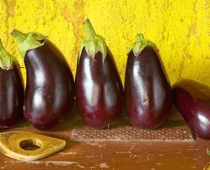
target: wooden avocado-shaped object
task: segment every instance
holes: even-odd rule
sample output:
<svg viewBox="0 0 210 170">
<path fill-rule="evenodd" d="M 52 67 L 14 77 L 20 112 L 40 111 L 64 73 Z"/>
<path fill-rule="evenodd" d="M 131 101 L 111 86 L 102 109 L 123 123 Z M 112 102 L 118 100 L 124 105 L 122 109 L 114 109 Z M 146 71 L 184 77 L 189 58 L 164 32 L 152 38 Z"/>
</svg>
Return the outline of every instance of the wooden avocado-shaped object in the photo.
<svg viewBox="0 0 210 170">
<path fill-rule="evenodd" d="M 40 159 L 48 156 L 62 149 L 66 146 L 66 142 L 63 140 L 46 136 L 27 132 L 20 132 L 14 131 L 16 132 L 9 132 L 1 133 L 0 136 L 0 151 L 7 156 L 12 158 L 15 159 L 23 161 L 31 161 Z"/>
</svg>

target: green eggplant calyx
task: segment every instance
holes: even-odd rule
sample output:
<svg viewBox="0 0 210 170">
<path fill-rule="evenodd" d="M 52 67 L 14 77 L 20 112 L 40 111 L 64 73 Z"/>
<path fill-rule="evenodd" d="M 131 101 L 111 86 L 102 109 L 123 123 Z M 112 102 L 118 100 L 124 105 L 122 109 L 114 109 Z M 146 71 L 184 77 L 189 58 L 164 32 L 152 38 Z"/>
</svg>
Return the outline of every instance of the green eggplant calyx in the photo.
<svg viewBox="0 0 210 170">
<path fill-rule="evenodd" d="M 99 35 L 96 34 L 94 29 L 92 25 L 89 20 L 88 18 L 84 23 L 84 25 L 86 33 L 86 37 L 83 41 L 80 46 L 80 49 L 79 56 L 81 56 L 82 51 L 84 47 L 88 55 L 92 57 L 94 59 L 95 56 L 97 52 L 101 52 L 103 60 L 106 58 L 107 52 L 107 46 L 104 38 Z"/>
<path fill-rule="evenodd" d="M 208 154 L 210 157 L 210 150 L 208 149 L 206 149 L 207 156 Z"/>
<path fill-rule="evenodd" d="M 0 68 L 5 69 L 3 70 L 8 70 L 13 68 L 13 62 L 14 62 L 18 63 L 16 59 L 17 58 L 15 58 L 4 49 L 1 39 L 0 40 Z"/>
<path fill-rule="evenodd" d="M 153 42 L 150 41 L 145 39 L 143 35 L 144 34 L 137 34 L 136 37 L 136 42 L 133 44 L 132 45 L 129 50 L 128 53 L 132 50 L 134 54 L 134 56 L 138 56 L 144 48 L 148 46 L 152 47 L 155 51 L 159 51 L 158 50 L 156 46 Z"/>
<path fill-rule="evenodd" d="M 19 43 L 19 51 L 21 55 L 22 58 L 26 57 L 25 56 L 25 54 L 28 50 L 37 48 L 44 45 L 45 41 L 47 38 L 48 37 L 44 36 L 41 34 L 34 32 L 27 33 L 23 33 L 15 29 L 11 32 L 12 37 Z"/>
</svg>

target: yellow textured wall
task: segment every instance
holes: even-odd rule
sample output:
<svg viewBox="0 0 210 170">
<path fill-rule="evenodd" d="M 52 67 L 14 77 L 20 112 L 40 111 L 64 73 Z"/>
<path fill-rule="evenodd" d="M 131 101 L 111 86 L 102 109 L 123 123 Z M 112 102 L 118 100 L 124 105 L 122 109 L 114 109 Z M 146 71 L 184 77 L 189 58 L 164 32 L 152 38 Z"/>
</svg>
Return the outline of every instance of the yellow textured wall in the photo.
<svg viewBox="0 0 210 170">
<path fill-rule="evenodd" d="M 75 76 L 76 62 L 80 44 L 85 35 L 82 22 L 88 17 L 97 33 L 104 37 L 113 54 L 119 70 L 121 77 L 124 83 L 124 75 L 126 62 L 127 58 L 126 53 L 130 46 L 134 41 L 137 33 L 143 33 L 145 38 L 149 39 L 155 43 L 159 49 L 160 53 L 171 83 L 172 85 L 181 78 L 191 78 L 199 80 L 210 85 L 210 0 L 160 0 L 156 1 L 148 0 L 122 0 L 118 1 L 112 0 L 27 0 L 0 0 L 0 35 L 5 47 L 14 57 L 18 58 L 22 66 L 24 67 L 17 49 L 17 44 L 10 35 L 11 30 L 14 28 L 24 32 L 39 32 L 48 36 L 51 41 L 61 50 L 67 59 Z M 22 71 L 25 76 L 25 70 L 23 67 Z"/>
</svg>

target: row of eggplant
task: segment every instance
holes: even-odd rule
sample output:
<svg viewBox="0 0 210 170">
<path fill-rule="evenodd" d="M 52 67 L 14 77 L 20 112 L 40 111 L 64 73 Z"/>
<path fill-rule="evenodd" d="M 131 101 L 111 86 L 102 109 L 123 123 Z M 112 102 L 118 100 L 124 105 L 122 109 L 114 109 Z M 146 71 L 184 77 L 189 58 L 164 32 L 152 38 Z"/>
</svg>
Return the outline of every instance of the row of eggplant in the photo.
<svg viewBox="0 0 210 170">
<path fill-rule="evenodd" d="M 154 129 L 163 124 L 170 114 L 173 101 L 187 123 L 194 135 L 204 139 L 210 139 L 210 88 L 203 84 L 193 80 L 186 79 L 176 83 L 172 89 L 162 62 L 155 44 L 145 39 L 141 33 L 136 36 L 136 41 L 131 47 L 128 52 L 124 89 L 113 57 L 105 42 L 104 38 L 96 34 L 88 18 L 84 24 L 86 32 L 86 37 L 81 44 L 78 58 L 75 82 L 72 73 L 64 56 L 53 43 L 41 34 L 32 32 L 28 33 L 23 33 L 17 30 L 11 32 L 12 37 L 19 43 L 19 52 L 22 57 L 26 67 L 26 87 L 24 92 L 23 81 L 17 60 L 8 53 L 3 47 L 2 43 L 0 43 L 0 128 L 10 128 L 16 125 L 19 119 L 25 116 L 32 126 L 40 130 L 50 130 L 54 128 L 69 114 L 73 104 L 75 94 L 80 115 L 88 125 L 99 128 L 105 128 L 117 121 L 120 117 L 124 106 L 132 124 L 144 129 Z"/>
</svg>

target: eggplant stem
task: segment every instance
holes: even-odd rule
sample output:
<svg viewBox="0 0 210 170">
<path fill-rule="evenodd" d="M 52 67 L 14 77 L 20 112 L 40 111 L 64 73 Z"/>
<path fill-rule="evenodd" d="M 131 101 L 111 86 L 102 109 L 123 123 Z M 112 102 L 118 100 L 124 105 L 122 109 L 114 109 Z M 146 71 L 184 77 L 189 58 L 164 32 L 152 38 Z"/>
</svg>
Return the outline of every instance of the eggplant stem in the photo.
<svg viewBox="0 0 210 170">
<path fill-rule="evenodd" d="M 4 49 L 3 46 L 1 39 L 0 40 L 0 50 Z"/>
<path fill-rule="evenodd" d="M 2 43 L 1 38 L 0 40 L 0 57 L 1 59 L 4 55 L 5 54 L 5 50 Z"/>
<path fill-rule="evenodd" d="M 137 34 L 136 37 L 136 41 L 140 41 L 144 40 L 144 38 L 143 34 Z"/>
<path fill-rule="evenodd" d="M 0 40 L 0 67 L 5 70 L 7 70 L 11 69 L 13 65 L 13 61 L 15 61 L 17 64 L 17 60 L 13 57 L 4 49 L 1 39 Z"/>
<path fill-rule="evenodd" d="M 101 52 L 103 60 L 106 58 L 107 52 L 107 46 L 105 41 L 104 38 L 99 35 L 97 35 L 89 19 L 88 19 L 84 22 L 84 26 L 86 33 L 86 37 L 81 44 L 80 47 L 79 57 L 80 57 L 83 49 L 84 47 L 88 55 L 92 57 L 94 59 L 97 52 Z"/>
<path fill-rule="evenodd" d="M 89 19 L 88 19 L 84 22 L 84 26 L 86 33 L 86 35 L 87 39 L 91 39 L 96 36 L 96 33 Z"/>
<path fill-rule="evenodd" d="M 27 39 L 27 34 L 21 32 L 15 29 L 13 29 L 11 33 L 12 37 L 19 43 L 21 43 Z"/>
<path fill-rule="evenodd" d="M 133 51 L 134 55 L 135 56 L 137 57 L 145 47 L 149 46 L 153 48 L 157 53 L 158 51 L 158 50 L 155 44 L 149 40 L 146 40 L 143 35 L 144 34 L 137 34 L 136 37 L 136 42 L 133 44 L 132 45 L 129 50 L 128 53 L 130 53 L 130 51 Z"/>
<path fill-rule="evenodd" d="M 44 43 L 46 39 L 47 38 L 43 35 L 35 32 L 23 33 L 15 29 L 11 32 L 12 37 L 19 43 L 19 51 L 20 53 L 22 58 L 24 59 L 26 51 L 30 50 L 31 49 L 37 48 L 43 45 L 44 45 Z"/>
</svg>

